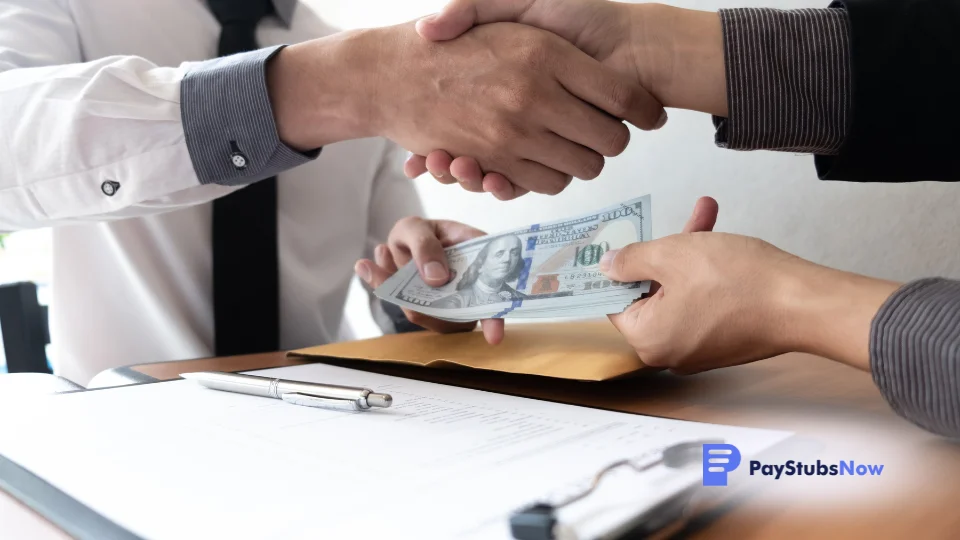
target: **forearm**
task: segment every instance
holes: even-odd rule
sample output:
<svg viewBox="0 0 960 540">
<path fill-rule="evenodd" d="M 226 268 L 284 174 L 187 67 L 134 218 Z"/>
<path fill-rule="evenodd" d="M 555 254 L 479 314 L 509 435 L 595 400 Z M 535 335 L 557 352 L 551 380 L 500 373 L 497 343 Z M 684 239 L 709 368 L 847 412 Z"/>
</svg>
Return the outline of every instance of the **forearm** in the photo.
<svg viewBox="0 0 960 540">
<path fill-rule="evenodd" d="M 624 4 L 629 25 L 629 50 L 639 81 L 666 107 L 685 109 L 723 116 L 728 115 L 727 74 L 724 58 L 724 39 L 720 18 L 716 12 L 692 10 L 656 4 Z"/>
<path fill-rule="evenodd" d="M 865 371 L 870 369 L 870 338 L 872 321 L 883 304 L 898 287 L 898 283 L 868 277 L 825 267 L 797 258 L 792 258 L 785 262 L 778 282 L 777 297 L 780 303 L 778 312 L 784 315 L 783 350 L 804 352 L 830 358 Z"/>
<path fill-rule="evenodd" d="M 731 149 L 744 150 L 765 149 L 830 155 L 838 152 L 846 134 L 850 95 L 849 41 L 846 12 L 841 9 L 726 9 L 715 12 L 688 10 L 650 4 L 631 5 L 634 31 L 631 36 L 638 73 L 643 71 L 664 105 L 714 114 L 717 131 L 717 145 Z"/>
<path fill-rule="evenodd" d="M 341 141 L 378 135 L 375 105 L 377 101 L 378 48 L 371 45 L 371 40 L 376 40 L 379 33 L 386 40 L 388 33 L 377 30 L 357 30 L 338 34 L 285 48 L 273 60 L 267 68 L 267 79 L 272 105 L 281 139 L 294 148 L 305 150 Z"/>
<path fill-rule="evenodd" d="M 789 262 L 780 282 L 780 309 L 773 311 L 785 314 L 786 331 L 782 333 L 782 350 L 805 352 L 833 359 L 871 373 L 882 394 L 896 413 L 930 431 L 953 437 L 960 437 L 960 282 L 937 278 L 917 280 L 903 285 L 831 269 L 796 259 Z"/>
</svg>

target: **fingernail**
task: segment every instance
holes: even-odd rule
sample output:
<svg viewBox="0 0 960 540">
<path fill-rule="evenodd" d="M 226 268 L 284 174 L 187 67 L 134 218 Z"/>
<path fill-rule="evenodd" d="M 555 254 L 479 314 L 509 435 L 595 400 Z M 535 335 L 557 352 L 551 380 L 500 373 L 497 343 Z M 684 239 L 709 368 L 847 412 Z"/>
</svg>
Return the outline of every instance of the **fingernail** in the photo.
<svg viewBox="0 0 960 540">
<path fill-rule="evenodd" d="M 371 273 L 369 269 L 366 264 L 361 263 L 357 263 L 355 267 L 355 271 L 360 278 L 365 282 L 369 283 L 371 279 Z"/>
<path fill-rule="evenodd" d="M 435 173 L 431 172 L 431 175 L 434 176 L 438 180 L 443 178 L 445 174 L 441 173 Z"/>
<path fill-rule="evenodd" d="M 600 267 L 601 271 L 605 272 L 609 270 L 619 250 L 608 250 L 602 257 L 600 261 Z"/>
<path fill-rule="evenodd" d="M 447 277 L 447 273 L 444 267 L 441 263 L 434 261 L 425 264 L 423 269 L 425 277 L 431 280 L 442 280 Z"/>
<path fill-rule="evenodd" d="M 663 127 L 666 123 L 668 120 L 668 115 L 665 109 L 661 114 L 657 122 L 654 127 L 654 129 L 659 129 Z"/>
</svg>

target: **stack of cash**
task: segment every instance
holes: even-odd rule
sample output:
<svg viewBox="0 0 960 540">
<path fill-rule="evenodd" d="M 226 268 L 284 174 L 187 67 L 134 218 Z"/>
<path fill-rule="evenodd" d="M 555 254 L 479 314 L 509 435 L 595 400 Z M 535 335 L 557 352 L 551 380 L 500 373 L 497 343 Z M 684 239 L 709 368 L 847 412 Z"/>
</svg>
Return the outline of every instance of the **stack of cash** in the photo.
<svg viewBox="0 0 960 540">
<path fill-rule="evenodd" d="M 481 237 L 445 249 L 452 277 L 444 287 L 431 287 L 422 282 L 414 262 L 407 264 L 374 291 L 380 299 L 414 311 L 449 321 L 469 321 L 492 318 L 587 318 L 620 312 L 650 290 L 650 281 L 623 283 L 605 278 L 599 267 L 602 255 L 608 251 L 651 239 L 650 195 L 646 195 L 582 216 L 549 223 L 531 225 L 517 230 Z"/>
</svg>

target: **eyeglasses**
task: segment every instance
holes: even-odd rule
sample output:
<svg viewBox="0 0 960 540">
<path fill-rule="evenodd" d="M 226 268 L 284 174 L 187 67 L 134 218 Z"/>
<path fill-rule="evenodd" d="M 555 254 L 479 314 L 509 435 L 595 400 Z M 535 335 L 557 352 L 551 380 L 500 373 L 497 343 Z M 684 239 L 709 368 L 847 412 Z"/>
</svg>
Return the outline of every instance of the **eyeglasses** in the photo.
<svg viewBox="0 0 960 540">
<path fill-rule="evenodd" d="M 615 470 L 627 467 L 641 473 L 660 465 L 673 469 L 680 469 L 697 464 L 703 464 L 703 444 L 720 444 L 723 440 L 700 440 L 675 444 L 663 449 L 657 459 L 652 460 L 624 459 L 611 463 L 600 470 L 594 475 L 588 487 L 553 503 L 540 501 L 516 512 L 510 517 L 511 532 L 516 540 L 553 540 L 556 536 L 557 520 L 556 511 L 584 499 L 596 490 L 605 476 Z"/>
</svg>

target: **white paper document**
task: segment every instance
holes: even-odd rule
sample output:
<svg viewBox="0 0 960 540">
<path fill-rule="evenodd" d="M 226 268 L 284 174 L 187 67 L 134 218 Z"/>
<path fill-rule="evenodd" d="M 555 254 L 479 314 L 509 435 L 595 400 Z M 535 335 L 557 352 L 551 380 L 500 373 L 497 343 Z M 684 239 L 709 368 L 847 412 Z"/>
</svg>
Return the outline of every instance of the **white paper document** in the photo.
<svg viewBox="0 0 960 540">
<path fill-rule="evenodd" d="M 0 415 L 0 453 L 110 520 L 146 539 L 230 538 L 339 539 L 384 538 L 397 539 L 510 538 L 508 519 L 512 512 L 537 500 L 556 497 L 583 487 L 599 469 L 616 460 L 655 455 L 668 444 L 715 437 L 737 446 L 745 460 L 790 437 L 790 433 L 679 421 L 585 408 L 417 381 L 320 364 L 311 364 L 251 373 L 297 380 L 366 387 L 393 395 L 392 408 L 359 412 L 342 412 L 292 405 L 279 400 L 208 390 L 191 381 L 177 381 L 44 397 L 25 403 L 16 415 Z M 590 538 L 676 492 L 700 482 L 701 467 L 675 471 L 661 466 L 639 474 L 628 469 L 612 474 L 593 495 L 561 512 L 560 519 L 573 525 L 581 538 Z"/>
</svg>

